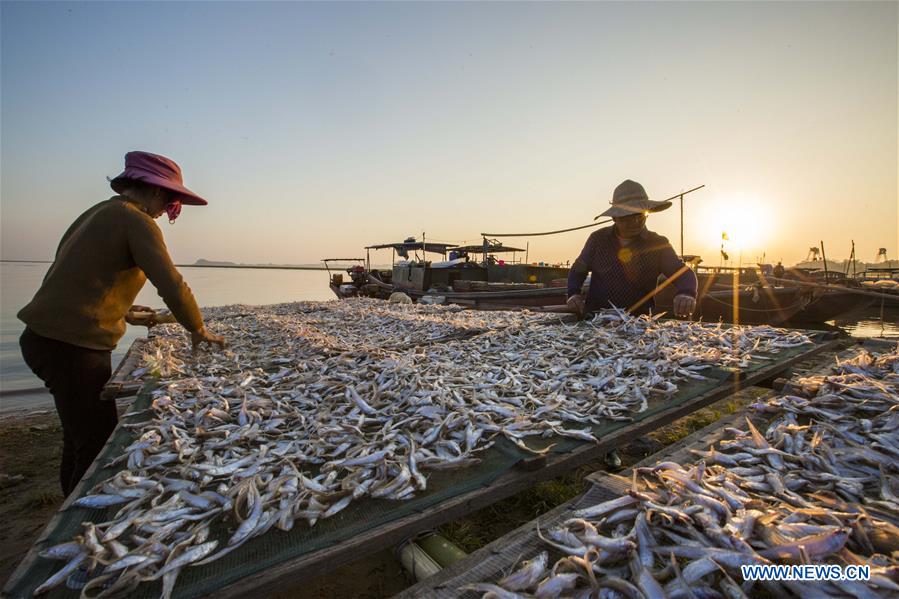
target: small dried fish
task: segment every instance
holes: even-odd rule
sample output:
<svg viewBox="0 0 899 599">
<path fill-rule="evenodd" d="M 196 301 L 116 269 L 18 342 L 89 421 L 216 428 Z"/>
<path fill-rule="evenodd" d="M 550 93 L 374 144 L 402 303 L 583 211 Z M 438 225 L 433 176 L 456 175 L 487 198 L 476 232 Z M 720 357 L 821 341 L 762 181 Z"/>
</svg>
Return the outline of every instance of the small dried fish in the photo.
<svg viewBox="0 0 899 599">
<path fill-rule="evenodd" d="M 575 517 L 537 536 L 564 554 L 541 580 L 531 579 L 532 561 L 495 584 L 485 583 L 463 587 L 499 597 L 503 592 L 532 593 L 542 597 L 593 596 L 611 592 L 624 597 L 751 597 L 752 582 L 740 584 L 741 566 L 800 563 L 870 566 L 871 577 L 869 581 L 765 582 L 767 592 L 778 596 L 887 598 L 899 594 L 899 528 L 875 515 L 874 508 L 894 515 L 898 513 L 899 463 L 892 455 L 899 444 L 899 353 L 875 355 L 862 352 L 853 359 L 837 363 L 831 375 L 801 378 L 793 384 L 807 396 L 780 396 L 755 406 L 756 411 L 774 416 L 763 435 L 749 419 L 746 431 L 730 428 L 716 450 L 693 452 L 702 460 L 687 467 L 668 461 L 634 471 L 634 485 L 628 494 L 575 512 Z M 565 572 L 569 578 L 558 580 L 559 572 Z M 600 533 L 608 529 L 611 538 Z"/>
<path fill-rule="evenodd" d="M 144 421 L 123 425 L 133 430 L 136 438 L 112 464 L 126 468 L 74 503 L 75 507 L 118 508 L 115 514 L 98 523 L 86 523 L 74 549 L 47 549 L 47 557 L 87 563 L 113 565 L 119 589 L 162 577 L 164 594 L 171 593 L 181 568 L 211 562 L 274 528 L 290 530 L 298 520 L 312 526 L 368 496 L 403 501 L 426 489 L 429 471 L 475 464 L 482 452 L 504 439 L 536 454 L 551 450 L 543 437 L 558 436 L 593 442 L 592 426 L 612 420 L 626 420 L 676 392 L 681 382 L 700 378 L 710 366 L 741 367 L 785 348 L 810 342 L 805 336 L 769 327 L 733 327 L 631 316 L 619 310 L 600 313 L 592 321 L 564 325 L 555 317 L 525 312 L 480 312 L 445 306 L 401 305 L 362 299 L 340 302 L 306 302 L 259 307 L 233 306 L 203 310 L 207 323 L 230 341 L 228 348 L 194 357 L 183 329 L 172 324 L 156 326 L 142 365 L 131 375 L 160 377 Z M 592 533 L 577 543 L 596 543 L 602 556 L 627 554 L 635 543 Z M 535 588 L 546 572 L 545 556 L 505 583 L 512 588 Z M 543 595 L 572 588 L 569 573 L 553 573 L 553 580 L 539 586 Z M 658 500 L 650 518 L 691 519 Z M 632 497 L 609 508 L 619 518 L 633 512 L 642 499 Z M 774 444 L 760 448 L 769 462 L 777 459 Z"/>
</svg>

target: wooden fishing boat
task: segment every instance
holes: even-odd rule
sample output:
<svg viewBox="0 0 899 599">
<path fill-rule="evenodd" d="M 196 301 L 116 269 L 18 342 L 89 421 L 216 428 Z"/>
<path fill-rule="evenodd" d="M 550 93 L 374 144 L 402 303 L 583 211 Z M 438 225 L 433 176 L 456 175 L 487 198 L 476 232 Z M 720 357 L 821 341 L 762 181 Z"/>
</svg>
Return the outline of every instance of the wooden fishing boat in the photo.
<svg viewBox="0 0 899 599">
<path fill-rule="evenodd" d="M 461 246 L 408 239 L 402 242 L 367 246 L 366 251 L 390 249 L 394 252 L 391 268 L 372 268 L 369 252 L 364 258 L 342 259 L 354 263 L 345 269 L 345 273 L 329 271 L 329 286 L 339 299 L 358 296 L 388 299 L 395 292 L 403 292 L 416 302 L 456 304 L 478 309 L 510 309 L 551 307 L 561 311 L 566 301 L 568 266 L 537 263 L 506 262 L 497 256 L 524 251 L 487 240 L 483 245 Z M 823 290 L 798 280 L 781 285 L 769 284 L 762 269 L 751 267 L 694 267 L 699 281 L 697 308 L 694 316 L 705 321 L 749 324 L 822 323 L 870 302 L 872 298 L 830 288 Z M 672 311 L 674 287 L 664 285 L 663 278 L 655 296 L 655 311 Z M 424 258 L 433 253 L 440 254 L 445 260 L 429 261 Z M 328 266 L 338 259 L 325 259 Z M 586 295 L 589 278 L 582 289 Z M 396 255 L 406 259 L 397 262 Z"/>
<path fill-rule="evenodd" d="M 899 307 L 899 268 L 889 265 L 885 266 L 869 266 L 865 272 L 861 273 L 857 280 L 862 288 L 868 290 L 881 294 L 882 297 L 877 300 L 878 304 L 882 303 L 886 307 Z"/>
<path fill-rule="evenodd" d="M 526 250 L 488 241 L 481 245 L 461 246 L 452 244 L 417 241 L 412 237 L 401 242 L 367 246 L 367 259 L 324 259 L 327 268 L 334 262 L 359 262 L 345 269 L 347 277 L 341 272 L 329 272 L 329 286 L 339 299 L 356 296 L 388 299 L 393 292 L 403 292 L 416 301 L 430 301 L 436 303 L 456 303 L 478 307 L 483 305 L 520 307 L 541 306 L 564 303 L 568 266 L 539 263 L 524 263 L 515 260 L 516 254 Z M 370 251 L 389 249 L 393 250 L 392 268 L 371 268 Z M 425 259 L 428 253 L 441 254 L 445 260 L 433 261 Z M 499 256 L 512 253 L 512 260 L 507 262 Z M 397 262 L 396 256 L 406 259 Z"/>
<path fill-rule="evenodd" d="M 508 273 L 503 279 L 520 279 L 550 271 L 543 276 L 553 277 L 548 283 L 518 283 L 511 281 L 486 281 L 466 279 L 454 279 L 452 287 L 434 282 L 454 273 L 431 268 L 426 265 L 404 265 L 394 269 L 384 281 L 384 271 L 366 271 L 358 266 L 347 268 L 348 280 L 338 273 L 332 274 L 330 286 L 338 298 L 358 296 L 388 299 L 393 292 L 403 292 L 416 302 L 456 304 L 478 309 L 514 309 L 564 306 L 566 299 L 567 269 L 557 267 L 514 265 L 506 266 L 496 265 L 496 273 L 488 266 L 487 275 L 497 278 Z M 740 288 L 735 295 L 732 289 L 722 289 L 723 285 L 717 285 L 712 289 L 701 289 L 695 317 L 708 321 L 779 324 L 788 320 L 808 304 L 812 293 L 804 294 L 797 288 Z M 668 288 L 660 291 L 656 297 L 656 311 L 670 311 L 674 293 Z M 428 289 L 422 289 L 423 285 L 411 285 L 409 280 L 430 282 Z"/>
<path fill-rule="evenodd" d="M 756 268 L 700 267 L 696 269 L 699 282 L 699 312 L 706 318 L 719 316 L 728 321 L 733 321 L 733 287 L 741 289 L 740 295 L 736 302 L 739 307 L 738 321 L 746 323 L 765 322 L 772 324 L 788 323 L 824 323 L 842 314 L 869 305 L 873 298 L 856 293 L 860 285 L 842 273 L 796 269 L 788 269 L 784 279 L 774 279 L 763 264 Z M 719 313 L 723 310 L 731 312 L 729 317 Z"/>
<path fill-rule="evenodd" d="M 764 324 L 779 325 L 789 320 L 802 310 L 812 299 L 812 293 L 796 287 L 751 286 L 725 289 L 718 285 L 704 286 L 701 279 L 694 318 L 699 318 L 707 322 L 719 322 L 746 324 Z M 656 296 L 656 311 L 673 311 L 673 300 L 675 292 L 670 285 L 660 291 Z"/>
<path fill-rule="evenodd" d="M 547 287 L 528 289 L 504 289 L 500 287 L 493 287 L 488 290 L 464 292 L 451 291 L 431 293 L 414 290 L 404 290 L 416 301 L 432 301 L 436 303 L 448 303 L 468 306 L 474 308 L 496 309 L 503 308 L 519 308 L 553 306 L 566 303 L 566 286 L 559 287 Z"/>
<path fill-rule="evenodd" d="M 789 319 L 792 323 L 823 323 L 834 319 L 848 312 L 871 305 L 876 299 L 856 294 L 848 290 L 844 291 L 838 290 L 817 291 L 809 303 Z"/>
</svg>

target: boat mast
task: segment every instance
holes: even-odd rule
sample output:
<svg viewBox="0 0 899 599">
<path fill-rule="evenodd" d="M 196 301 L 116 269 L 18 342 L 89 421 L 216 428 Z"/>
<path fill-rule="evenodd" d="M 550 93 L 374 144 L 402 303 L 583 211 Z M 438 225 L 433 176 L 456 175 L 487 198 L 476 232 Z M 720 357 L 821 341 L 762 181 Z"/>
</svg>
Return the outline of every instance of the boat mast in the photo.
<svg viewBox="0 0 899 599">
<path fill-rule="evenodd" d="M 699 186 L 672 196 L 663 201 L 671 201 L 675 199 L 680 199 L 680 255 L 682 259 L 684 255 L 684 239 L 683 226 L 684 222 L 683 213 L 683 204 L 684 196 L 690 193 L 705 187 L 705 184 Z"/>
</svg>

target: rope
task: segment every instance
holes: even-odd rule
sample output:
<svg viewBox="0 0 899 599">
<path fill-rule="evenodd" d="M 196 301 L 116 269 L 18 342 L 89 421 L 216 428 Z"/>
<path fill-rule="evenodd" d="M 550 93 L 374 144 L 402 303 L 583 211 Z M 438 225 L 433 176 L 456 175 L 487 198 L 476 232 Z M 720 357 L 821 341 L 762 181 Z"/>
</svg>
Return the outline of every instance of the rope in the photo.
<svg viewBox="0 0 899 599">
<path fill-rule="evenodd" d="M 548 232 L 530 233 L 481 233 L 482 236 L 489 237 L 520 237 L 541 236 L 550 235 L 567 232 L 598 226 L 604 224 L 612 223 L 612 219 L 602 221 L 577 227 L 553 231 Z"/>
<path fill-rule="evenodd" d="M 507 237 L 520 237 L 541 236 L 550 235 L 578 230 L 598 226 L 604 224 L 612 223 L 612 219 L 602 221 L 582 226 L 548 232 L 532 233 L 481 233 L 482 236 Z M 704 184 L 686 191 L 681 192 L 670 197 L 662 202 L 667 202 L 676 199 L 705 187 Z"/>
</svg>

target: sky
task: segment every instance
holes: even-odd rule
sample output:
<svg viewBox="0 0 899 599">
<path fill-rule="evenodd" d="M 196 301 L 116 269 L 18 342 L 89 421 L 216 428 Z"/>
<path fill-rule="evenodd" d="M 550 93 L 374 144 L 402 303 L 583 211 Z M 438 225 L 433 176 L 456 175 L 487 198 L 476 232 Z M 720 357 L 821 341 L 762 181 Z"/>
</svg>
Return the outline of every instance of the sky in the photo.
<svg viewBox="0 0 899 599">
<path fill-rule="evenodd" d="M 799 262 L 822 240 L 829 260 L 846 258 L 854 239 L 859 258 L 872 261 L 879 247 L 899 258 L 899 211 L 897 207 L 897 2 L 516 3 L 2 2 L 0 6 L 0 253 L 3 260 L 51 260 L 61 234 L 84 209 L 113 195 L 106 180 L 122 171 L 124 153 L 138 149 L 170 156 L 182 166 L 187 186 L 210 200 L 207 207 L 186 207 L 175 225 L 160 221 L 170 252 L 179 264 L 204 259 L 254 263 L 312 263 L 322 258 L 362 256 L 364 246 L 425 234 L 428 240 L 479 243 L 480 233 L 537 232 L 588 224 L 606 208 L 617 183 L 636 179 L 657 200 L 705 184 L 684 200 L 684 251 L 718 265 L 722 241 L 732 260 Z M 577 257 L 589 230 L 554 236 L 504 239 L 507 244 L 528 245 L 530 261 L 564 262 Z M 678 204 L 647 223 L 680 250 Z M 387 252 L 372 261 L 390 262 Z"/>
</svg>

